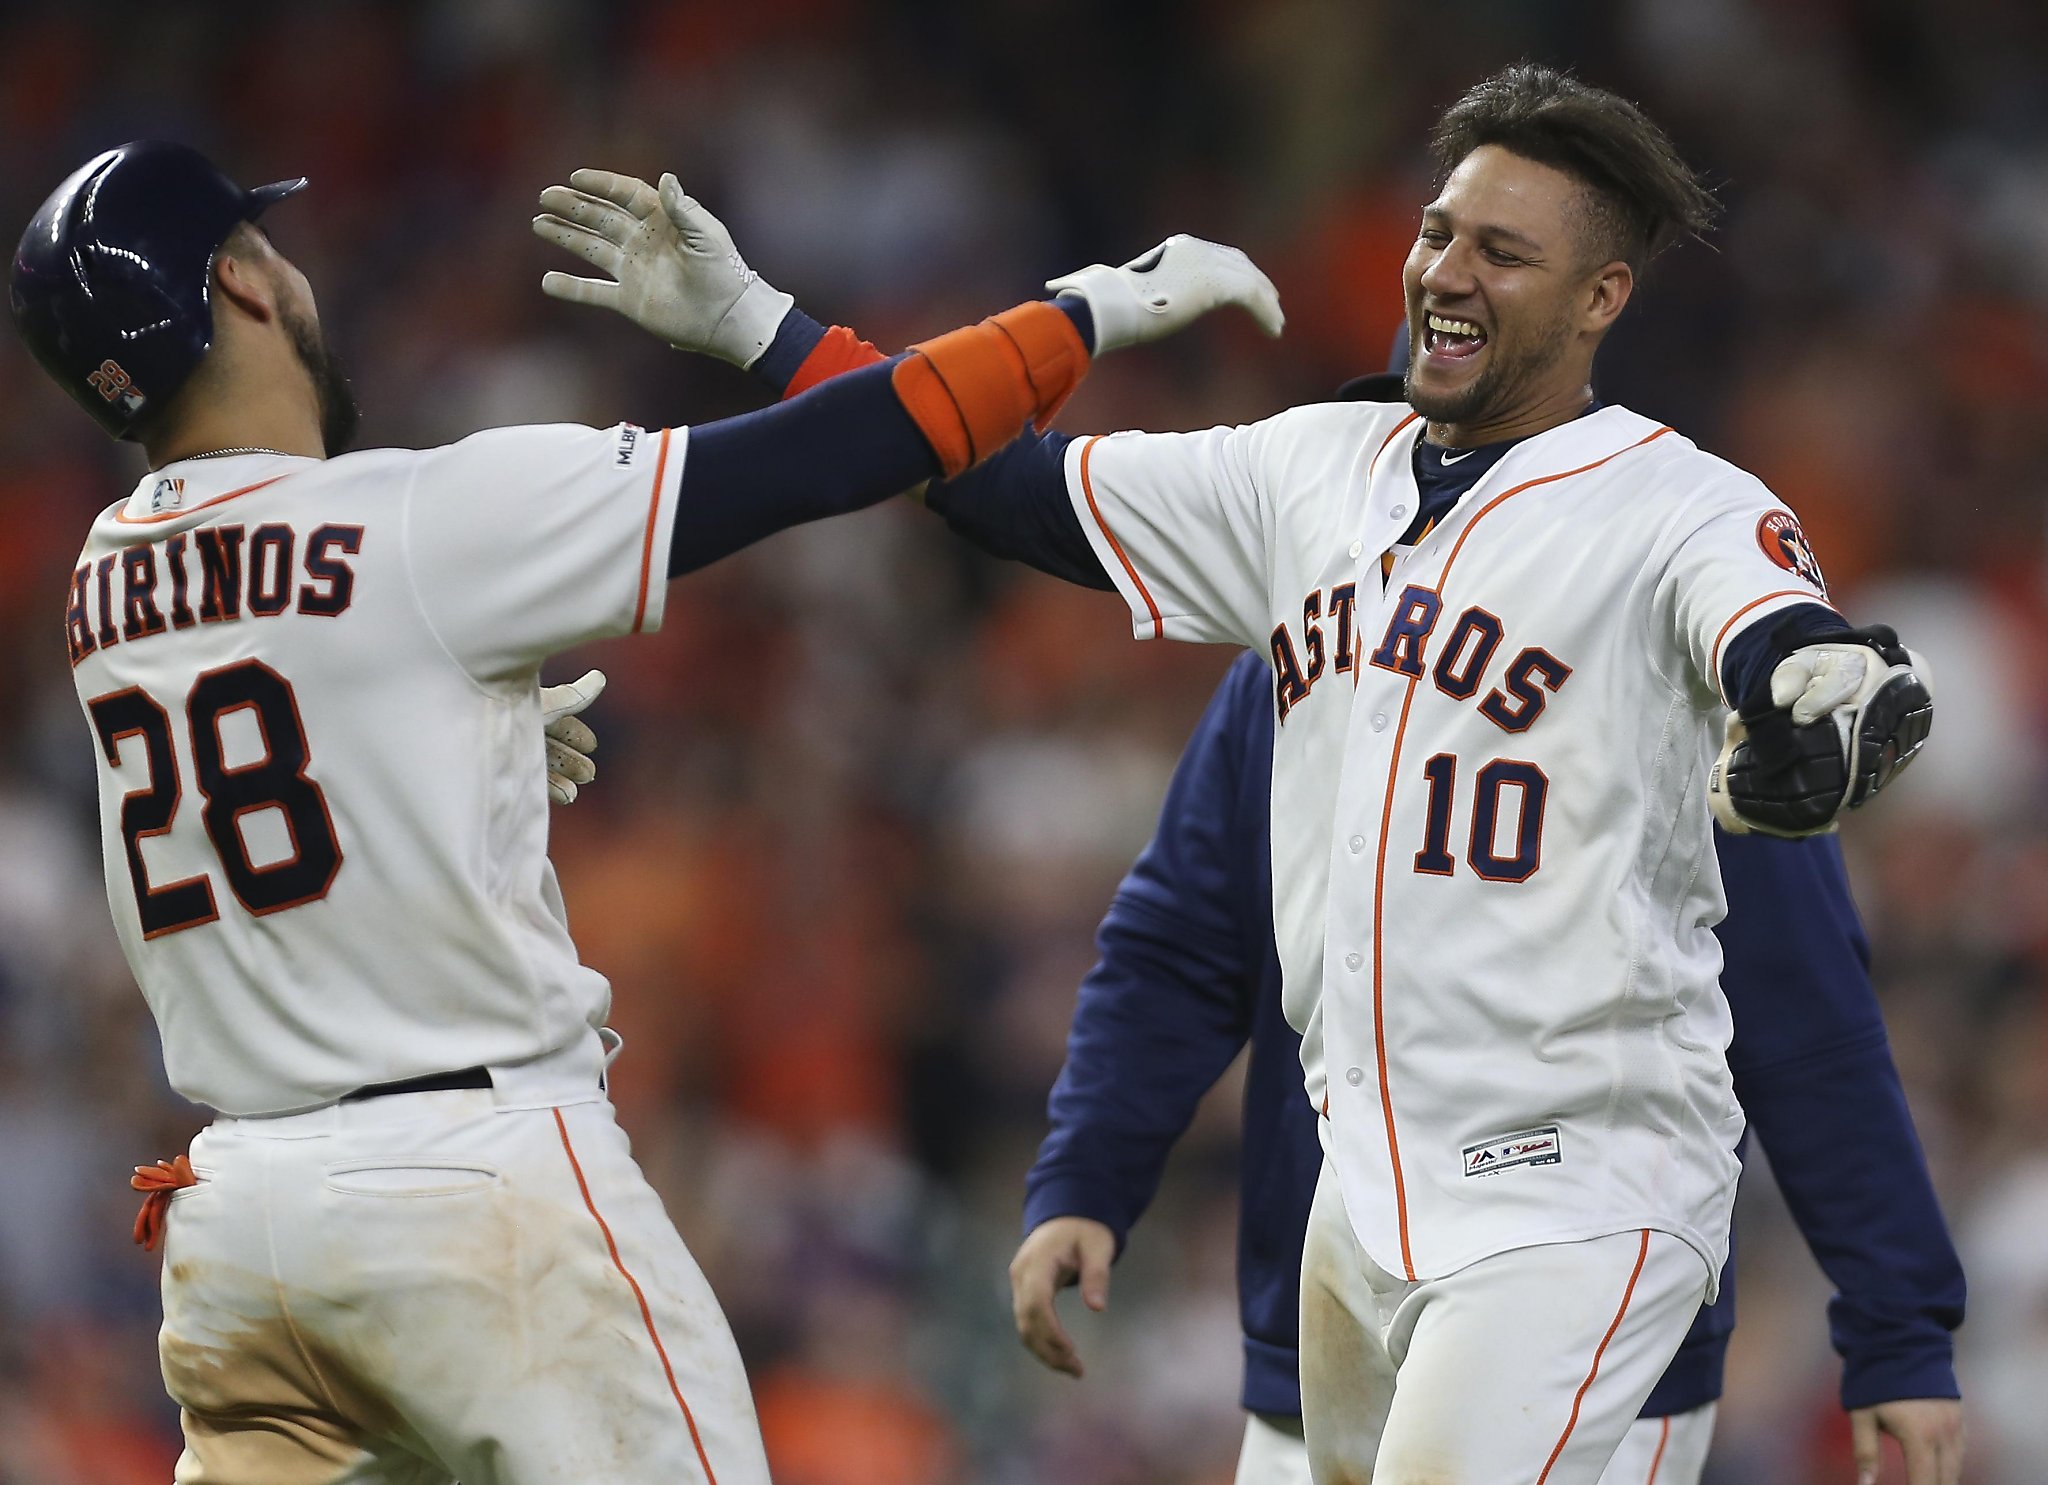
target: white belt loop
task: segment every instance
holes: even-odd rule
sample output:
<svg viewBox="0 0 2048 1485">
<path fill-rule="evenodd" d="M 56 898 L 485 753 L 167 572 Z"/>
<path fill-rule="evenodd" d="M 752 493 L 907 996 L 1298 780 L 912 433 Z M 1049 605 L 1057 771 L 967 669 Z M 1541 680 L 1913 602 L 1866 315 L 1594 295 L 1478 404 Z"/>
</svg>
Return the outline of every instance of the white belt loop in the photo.
<svg viewBox="0 0 2048 1485">
<path fill-rule="evenodd" d="M 604 1096 L 602 1077 L 611 1047 L 599 1030 L 586 1029 L 566 1046 L 524 1062 L 490 1067 L 496 1105 L 501 1109 L 532 1108 L 596 1101 Z"/>
</svg>

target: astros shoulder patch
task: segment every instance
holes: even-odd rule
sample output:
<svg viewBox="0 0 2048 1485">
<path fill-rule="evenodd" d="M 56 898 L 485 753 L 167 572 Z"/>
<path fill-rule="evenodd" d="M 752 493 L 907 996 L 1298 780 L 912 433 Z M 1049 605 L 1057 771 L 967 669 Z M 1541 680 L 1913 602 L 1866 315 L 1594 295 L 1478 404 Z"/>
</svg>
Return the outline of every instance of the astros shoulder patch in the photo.
<svg viewBox="0 0 2048 1485">
<path fill-rule="evenodd" d="M 1762 550 L 1776 565 L 1806 581 L 1825 596 L 1828 590 L 1817 557 L 1796 518 L 1790 511 L 1780 509 L 1765 513 L 1758 523 L 1757 540 Z"/>
</svg>

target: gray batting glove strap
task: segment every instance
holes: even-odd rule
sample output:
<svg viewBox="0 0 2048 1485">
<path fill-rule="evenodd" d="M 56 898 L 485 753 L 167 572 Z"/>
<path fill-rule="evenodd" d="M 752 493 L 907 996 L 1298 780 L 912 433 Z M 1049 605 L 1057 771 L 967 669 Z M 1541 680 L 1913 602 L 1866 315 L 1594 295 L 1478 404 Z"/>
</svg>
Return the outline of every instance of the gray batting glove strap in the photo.
<svg viewBox="0 0 2048 1485">
<path fill-rule="evenodd" d="M 1769 706 L 1753 706 L 1730 718 L 1727 740 L 1709 775 L 1709 803 L 1717 820 L 1730 832 L 1797 837 L 1832 831 L 1842 811 L 1859 807 L 1889 784 L 1917 755 L 1931 732 L 1933 704 L 1925 660 L 1904 648 L 1888 626 L 1870 626 L 1795 651 L 1773 670 Z"/>
<path fill-rule="evenodd" d="M 1076 294 L 1087 302 L 1094 322 L 1096 355 L 1173 335 L 1212 310 L 1232 303 L 1244 307 L 1268 336 L 1278 336 L 1285 325 L 1278 294 L 1270 279 L 1239 249 L 1180 233 L 1118 268 L 1094 264 L 1046 284 L 1057 294 Z"/>
<path fill-rule="evenodd" d="M 544 213 L 533 220 L 534 232 L 610 276 L 602 280 L 549 271 L 542 280 L 543 292 L 567 302 L 610 308 L 677 347 L 750 368 L 771 343 L 794 298 L 768 284 L 744 262 L 723 222 L 684 192 L 673 174 L 663 174 L 658 189 L 633 176 L 582 168 L 572 173 L 569 186 L 549 186 L 539 197 Z"/>
</svg>

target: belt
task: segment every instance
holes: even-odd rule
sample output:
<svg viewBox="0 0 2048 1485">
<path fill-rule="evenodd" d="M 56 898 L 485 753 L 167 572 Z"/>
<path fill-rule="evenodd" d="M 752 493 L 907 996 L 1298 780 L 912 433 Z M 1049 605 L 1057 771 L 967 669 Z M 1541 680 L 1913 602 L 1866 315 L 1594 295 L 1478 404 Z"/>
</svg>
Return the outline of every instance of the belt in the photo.
<svg viewBox="0 0 2048 1485">
<path fill-rule="evenodd" d="M 428 1074 L 406 1079 L 362 1086 L 342 1095 L 339 1101 L 343 1103 L 361 1101 L 391 1095 L 464 1089 L 489 1089 L 494 1086 L 488 1068 L 480 1065 L 454 1071 Z"/>
</svg>

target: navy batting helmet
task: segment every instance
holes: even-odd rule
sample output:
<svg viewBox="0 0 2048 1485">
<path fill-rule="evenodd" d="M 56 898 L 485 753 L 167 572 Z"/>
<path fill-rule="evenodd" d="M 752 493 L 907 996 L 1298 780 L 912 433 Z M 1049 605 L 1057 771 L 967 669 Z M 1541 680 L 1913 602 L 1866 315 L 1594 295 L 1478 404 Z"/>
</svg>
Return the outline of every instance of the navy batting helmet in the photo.
<svg viewBox="0 0 2048 1485">
<path fill-rule="evenodd" d="M 211 268 L 215 252 L 235 227 L 306 184 L 303 178 L 243 190 L 196 150 L 176 143 L 138 140 L 97 156 L 66 179 L 43 204 L 19 242 L 10 273 L 10 306 L 19 329 L 44 369 L 111 434 L 125 439 L 145 416 L 164 408 L 190 375 L 212 343 Z"/>
</svg>

